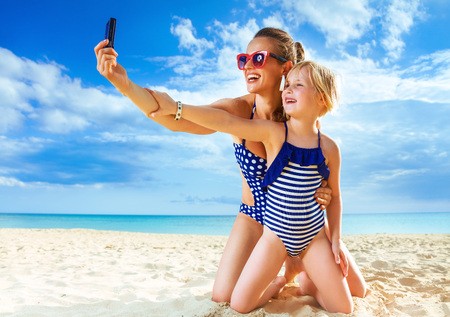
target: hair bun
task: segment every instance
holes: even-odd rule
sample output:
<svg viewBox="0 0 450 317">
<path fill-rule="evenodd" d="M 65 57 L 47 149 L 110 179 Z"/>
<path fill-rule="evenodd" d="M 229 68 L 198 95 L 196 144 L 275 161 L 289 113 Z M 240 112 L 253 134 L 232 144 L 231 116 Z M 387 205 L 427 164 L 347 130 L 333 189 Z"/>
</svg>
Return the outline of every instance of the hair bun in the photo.
<svg viewBox="0 0 450 317">
<path fill-rule="evenodd" d="M 298 63 L 305 60 L 305 52 L 303 46 L 300 42 L 295 42 L 294 45 L 295 50 L 296 54 L 296 61 L 294 62 Z"/>
</svg>

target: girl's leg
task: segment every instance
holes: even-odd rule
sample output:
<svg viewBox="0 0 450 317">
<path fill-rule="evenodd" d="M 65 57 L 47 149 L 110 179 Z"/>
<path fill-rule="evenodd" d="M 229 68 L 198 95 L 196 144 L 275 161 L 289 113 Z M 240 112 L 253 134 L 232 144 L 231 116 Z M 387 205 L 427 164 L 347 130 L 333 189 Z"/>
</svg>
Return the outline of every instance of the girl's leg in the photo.
<svg viewBox="0 0 450 317">
<path fill-rule="evenodd" d="M 303 260 L 305 271 L 313 283 L 308 285 L 305 282 L 302 286 L 302 291 L 314 297 L 324 309 L 330 312 L 351 313 L 353 310 L 353 303 L 350 290 L 346 279 L 343 275 L 340 266 L 335 263 L 334 256 L 332 252 L 331 245 L 325 233 L 325 229 L 322 229 L 316 237 L 311 242 L 308 248 L 304 251 Z M 302 273 L 300 277 L 305 276 Z"/>
<path fill-rule="evenodd" d="M 367 287 L 364 279 L 359 269 L 348 251 L 347 252 L 347 257 L 349 260 L 349 270 L 348 275 L 346 279 L 352 296 L 363 298 L 367 295 Z M 306 295 L 311 294 L 315 292 L 316 288 L 311 280 L 303 269 L 297 276 L 295 280 L 299 285 L 299 290 L 298 295 Z M 351 260 L 354 263 L 350 263 Z"/>
<path fill-rule="evenodd" d="M 212 300 L 216 302 L 230 302 L 232 293 L 247 260 L 262 234 L 263 230 L 263 226 L 255 220 L 244 214 L 238 213 L 220 261 L 219 266 L 214 283 L 212 295 Z"/>
<path fill-rule="evenodd" d="M 350 253 L 345 244 L 344 245 L 344 251 L 346 254 L 349 262 L 349 266 L 348 275 L 346 278 L 352 296 L 363 298 L 367 295 L 367 285 L 363 276 L 353 257 Z"/>
<path fill-rule="evenodd" d="M 347 281 L 352 296 L 363 298 L 366 294 L 367 290 L 367 285 L 363 276 L 353 257 L 352 257 L 344 242 L 344 251 L 346 254 L 349 261 L 349 268 L 348 272 Z M 329 235 L 329 230 L 328 223 L 326 220 L 325 225 L 326 233 L 329 240 L 331 242 Z"/>
<path fill-rule="evenodd" d="M 256 308 L 263 305 L 278 292 L 284 286 L 286 281 L 284 277 L 280 277 L 276 278 L 287 255 L 285 247 L 281 240 L 268 228 L 264 226 L 264 233 L 257 243 L 244 268 L 237 282 L 231 297 L 230 307 L 241 313 L 247 313 Z"/>
</svg>

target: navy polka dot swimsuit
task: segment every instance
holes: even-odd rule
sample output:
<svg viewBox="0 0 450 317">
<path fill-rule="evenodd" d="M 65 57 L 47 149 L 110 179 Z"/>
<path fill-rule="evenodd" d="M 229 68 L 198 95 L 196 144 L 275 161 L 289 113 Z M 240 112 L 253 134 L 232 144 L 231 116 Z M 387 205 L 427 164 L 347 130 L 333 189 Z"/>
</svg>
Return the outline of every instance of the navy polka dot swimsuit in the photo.
<svg viewBox="0 0 450 317">
<path fill-rule="evenodd" d="M 267 166 L 267 160 L 256 155 L 249 151 L 245 146 L 245 138 L 241 144 L 234 143 L 235 155 L 240 169 L 250 188 L 254 198 L 254 206 L 251 206 L 241 203 L 240 212 L 244 213 L 263 225 L 264 216 L 266 205 L 266 192 L 263 190 L 262 185 Z M 253 119 L 254 113 L 256 108 L 256 104 L 254 104 L 250 119 Z"/>
</svg>

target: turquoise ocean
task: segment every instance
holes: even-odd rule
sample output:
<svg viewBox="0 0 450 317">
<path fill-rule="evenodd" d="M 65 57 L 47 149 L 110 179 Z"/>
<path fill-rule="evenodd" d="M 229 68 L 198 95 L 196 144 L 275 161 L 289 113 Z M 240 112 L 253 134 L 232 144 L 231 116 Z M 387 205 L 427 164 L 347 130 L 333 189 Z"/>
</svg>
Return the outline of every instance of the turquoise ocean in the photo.
<svg viewBox="0 0 450 317">
<path fill-rule="evenodd" d="M 81 228 L 85 229 L 156 233 L 195 234 L 208 235 L 228 235 L 235 219 L 235 215 L 225 216 L 168 216 L 146 215 L 87 215 L 57 214 L 24 214 L 0 213 L 0 228 L 51 228 L 74 229 Z M 413 234 L 450 233 L 450 212 L 425 212 L 423 213 L 389 213 L 367 214 L 344 214 L 342 231 L 344 235 L 385 233 L 396 234 Z"/>
</svg>

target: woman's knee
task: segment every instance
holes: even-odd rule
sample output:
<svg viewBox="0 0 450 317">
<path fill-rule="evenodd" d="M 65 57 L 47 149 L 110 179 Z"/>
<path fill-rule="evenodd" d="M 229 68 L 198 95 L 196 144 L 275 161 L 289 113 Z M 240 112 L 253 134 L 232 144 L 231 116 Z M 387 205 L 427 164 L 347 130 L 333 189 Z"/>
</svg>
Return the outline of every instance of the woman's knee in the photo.
<svg viewBox="0 0 450 317">
<path fill-rule="evenodd" d="M 339 303 L 338 303 L 333 307 L 331 307 L 327 309 L 326 310 L 331 313 L 337 313 L 350 314 L 353 312 L 354 306 L 353 300 L 351 298 L 347 301 L 343 301 Z"/>
<path fill-rule="evenodd" d="M 225 285 L 217 285 L 217 283 L 213 285 L 212 297 L 212 301 L 219 303 L 223 302 L 230 303 L 231 298 L 231 294 L 232 288 L 224 286 Z"/>
<path fill-rule="evenodd" d="M 230 302 L 230 298 L 225 294 L 215 293 L 213 292 L 211 300 L 217 303 L 228 303 Z"/>
<path fill-rule="evenodd" d="M 237 296 L 232 296 L 230 302 L 230 307 L 234 310 L 239 313 L 244 314 L 251 312 L 255 307 L 253 305 L 249 305 L 251 304 L 250 301 L 245 299 L 245 298 Z"/>
</svg>

